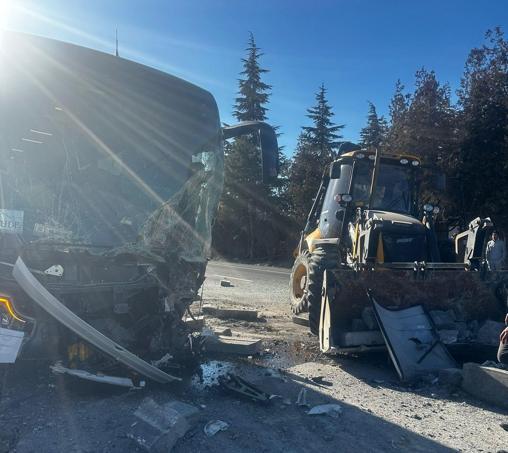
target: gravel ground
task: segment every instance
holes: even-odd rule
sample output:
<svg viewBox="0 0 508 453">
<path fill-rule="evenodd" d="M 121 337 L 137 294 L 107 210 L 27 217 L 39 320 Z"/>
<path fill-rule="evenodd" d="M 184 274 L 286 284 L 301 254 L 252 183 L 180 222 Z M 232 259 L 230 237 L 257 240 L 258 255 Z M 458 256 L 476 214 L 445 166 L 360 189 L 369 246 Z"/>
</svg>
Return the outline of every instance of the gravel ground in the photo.
<svg viewBox="0 0 508 453">
<path fill-rule="evenodd" d="M 216 386 L 207 386 L 194 377 L 180 384 L 163 387 L 152 385 L 141 391 L 128 391 L 85 385 L 50 375 L 45 362 L 22 362 L 0 372 L 2 379 L 0 406 L 0 451 L 33 452 L 113 452 L 140 451 L 128 437 L 134 418 L 133 413 L 143 399 L 149 397 L 161 404 L 175 399 L 193 404 L 199 408 L 197 423 L 176 445 L 175 452 L 271 451 L 275 452 L 374 451 L 474 451 L 497 452 L 508 448 L 508 433 L 500 425 L 508 422 L 508 412 L 474 400 L 460 390 L 449 390 L 436 383 L 422 382 L 412 386 L 401 385 L 386 354 L 326 357 L 320 354 L 314 337 L 310 336 L 306 328 L 292 323 L 287 304 L 288 269 L 211 262 L 203 294 L 204 302 L 217 306 L 253 308 L 259 310 L 261 321 L 255 322 L 207 319 L 207 324 L 216 329 L 230 327 L 234 336 L 263 339 L 264 351 L 259 357 L 245 358 L 216 356 L 208 358 L 203 367 L 205 378 L 210 370 L 232 370 L 267 393 L 281 395 L 266 404 L 245 400 L 219 390 Z M 308 408 L 295 405 L 296 399 L 302 388 L 306 388 L 309 407 L 327 403 L 339 404 L 343 412 L 337 417 L 307 415 Z M 230 428 L 211 437 L 204 436 L 203 427 L 209 421 L 218 419 L 227 422 Z M 226 278 L 235 286 L 227 288 L 219 286 L 222 278 Z"/>
</svg>

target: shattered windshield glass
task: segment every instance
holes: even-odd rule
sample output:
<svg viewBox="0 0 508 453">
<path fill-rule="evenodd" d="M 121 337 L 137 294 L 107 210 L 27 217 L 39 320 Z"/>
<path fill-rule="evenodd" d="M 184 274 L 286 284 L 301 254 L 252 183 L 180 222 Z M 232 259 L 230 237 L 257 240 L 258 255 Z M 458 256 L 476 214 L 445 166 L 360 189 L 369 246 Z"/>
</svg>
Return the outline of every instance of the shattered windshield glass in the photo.
<svg viewBox="0 0 508 453">
<path fill-rule="evenodd" d="M 96 248 L 118 248 L 130 243 L 132 248 L 166 249 L 173 240 L 190 256 L 203 254 L 209 243 L 212 217 L 217 205 L 222 185 L 222 160 L 218 111 L 212 96 L 205 91 L 172 76 L 120 58 L 71 45 L 9 33 L 2 42 L 0 97 L 0 233 L 18 234 L 24 241 L 92 246 Z"/>
</svg>

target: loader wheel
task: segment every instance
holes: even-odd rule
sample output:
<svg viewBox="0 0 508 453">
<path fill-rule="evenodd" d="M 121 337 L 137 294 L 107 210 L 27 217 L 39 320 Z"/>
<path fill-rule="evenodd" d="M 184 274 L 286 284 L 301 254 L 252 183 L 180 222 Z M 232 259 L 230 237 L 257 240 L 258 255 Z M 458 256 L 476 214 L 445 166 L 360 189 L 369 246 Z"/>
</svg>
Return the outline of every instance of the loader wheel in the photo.
<svg viewBox="0 0 508 453">
<path fill-rule="evenodd" d="M 339 257 L 336 249 L 329 247 L 317 247 L 309 258 L 309 273 L 306 298 L 309 312 L 309 326 L 312 333 L 318 335 L 320 318 L 323 279 L 325 270 L 337 268 Z"/>
<path fill-rule="evenodd" d="M 306 294 L 307 296 L 307 291 L 309 268 L 309 252 L 306 250 L 301 253 L 295 260 L 291 273 L 289 286 L 290 288 L 290 302 L 293 313 L 297 315 L 308 310 Z"/>
</svg>

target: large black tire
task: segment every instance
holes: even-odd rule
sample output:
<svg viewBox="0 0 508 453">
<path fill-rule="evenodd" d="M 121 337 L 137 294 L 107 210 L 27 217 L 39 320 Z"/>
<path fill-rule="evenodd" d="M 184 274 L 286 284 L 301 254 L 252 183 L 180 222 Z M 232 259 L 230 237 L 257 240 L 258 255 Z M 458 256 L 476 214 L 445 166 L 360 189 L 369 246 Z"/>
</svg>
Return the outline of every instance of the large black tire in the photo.
<svg viewBox="0 0 508 453">
<path fill-rule="evenodd" d="M 306 297 L 306 301 L 309 313 L 309 324 L 310 330 L 313 334 L 317 335 L 319 331 L 323 279 L 325 270 L 333 269 L 338 267 L 338 252 L 335 247 L 320 247 L 316 248 L 309 258 L 309 272 Z"/>
<path fill-rule="evenodd" d="M 304 312 L 308 311 L 307 298 L 307 292 L 309 268 L 309 253 L 306 249 L 296 258 L 291 272 L 289 285 L 290 295 L 290 302 L 293 313 L 297 315 Z"/>
</svg>

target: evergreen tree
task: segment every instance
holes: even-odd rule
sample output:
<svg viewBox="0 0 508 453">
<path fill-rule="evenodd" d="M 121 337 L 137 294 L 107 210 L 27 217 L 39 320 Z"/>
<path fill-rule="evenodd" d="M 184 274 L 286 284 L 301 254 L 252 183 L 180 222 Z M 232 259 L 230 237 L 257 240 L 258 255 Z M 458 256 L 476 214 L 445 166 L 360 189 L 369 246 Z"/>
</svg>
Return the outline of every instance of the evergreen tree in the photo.
<svg viewBox="0 0 508 453">
<path fill-rule="evenodd" d="M 291 165 L 288 190 L 291 207 L 291 212 L 295 220 L 300 226 L 304 224 L 320 184 L 325 167 L 336 157 L 342 136 L 337 133 L 345 126 L 332 123 L 333 112 L 326 98 L 326 88 L 322 85 L 316 95 L 317 105 L 307 110 L 308 116 L 313 122 L 313 126 L 303 127 L 297 145 L 294 157 Z"/>
<path fill-rule="evenodd" d="M 255 42 L 253 34 L 251 32 L 247 49 L 247 58 L 242 59 L 244 69 L 240 74 L 246 78 L 238 79 L 239 85 L 239 91 L 238 96 L 235 101 L 234 112 L 234 116 L 240 121 L 263 121 L 267 119 L 266 114 L 267 110 L 266 105 L 269 101 L 271 86 L 261 80 L 261 75 L 269 71 L 261 68 L 259 64 L 259 58 L 263 55 L 260 51 Z"/>
<path fill-rule="evenodd" d="M 379 117 L 373 103 L 369 101 L 369 110 L 367 118 L 367 125 L 360 131 L 361 142 L 361 146 L 365 148 L 377 148 L 381 149 L 385 145 L 388 127 L 387 122 L 383 116 Z"/>
<path fill-rule="evenodd" d="M 313 126 L 303 127 L 305 133 L 306 139 L 314 149 L 315 155 L 322 161 L 330 162 L 336 155 L 336 151 L 341 142 L 339 140 L 343 137 L 338 133 L 345 125 L 335 125 L 332 121 L 334 114 L 326 98 L 326 90 L 323 83 L 316 95 L 317 104 L 313 107 L 307 110 L 307 117 L 313 121 Z"/>
<path fill-rule="evenodd" d="M 459 93 L 459 104 L 462 109 L 461 114 L 461 143 L 454 162 L 457 170 L 457 174 L 462 186 L 463 205 L 467 220 L 477 216 L 490 216 L 504 229 L 508 228 L 508 185 L 507 181 L 508 167 L 508 43 L 500 27 L 486 33 L 486 44 L 479 48 L 472 49 L 467 59 Z"/>
<path fill-rule="evenodd" d="M 406 133 L 406 128 L 405 124 L 407 119 L 407 114 L 409 107 L 409 102 L 410 96 L 404 93 L 404 86 L 399 79 L 397 80 L 394 94 L 390 102 L 389 110 L 390 114 L 390 127 L 388 135 L 388 146 L 389 150 L 394 152 L 403 151 Z"/>
</svg>

